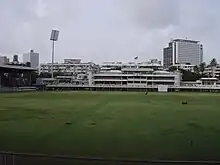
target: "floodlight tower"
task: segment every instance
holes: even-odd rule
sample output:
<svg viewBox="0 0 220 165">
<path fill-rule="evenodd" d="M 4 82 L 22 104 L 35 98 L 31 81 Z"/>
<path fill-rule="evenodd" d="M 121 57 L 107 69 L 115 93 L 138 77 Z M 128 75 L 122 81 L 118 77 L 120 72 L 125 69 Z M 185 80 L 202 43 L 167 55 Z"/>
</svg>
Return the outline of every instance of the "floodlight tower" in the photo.
<svg viewBox="0 0 220 165">
<path fill-rule="evenodd" d="M 51 74 L 52 79 L 54 77 L 53 74 L 54 59 L 54 53 L 55 41 L 57 41 L 58 40 L 59 32 L 58 30 L 52 30 L 50 39 L 52 42 L 52 59 Z"/>
</svg>

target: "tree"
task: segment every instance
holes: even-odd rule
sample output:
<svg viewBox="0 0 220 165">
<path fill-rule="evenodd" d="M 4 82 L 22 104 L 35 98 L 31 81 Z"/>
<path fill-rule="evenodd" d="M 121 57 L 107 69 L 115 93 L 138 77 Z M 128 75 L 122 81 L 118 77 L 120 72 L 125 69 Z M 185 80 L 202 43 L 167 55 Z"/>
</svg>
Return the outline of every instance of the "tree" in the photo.
<svg viewBox="0 0 220 165">
<path fill-rule="evenodd" d="M 199 69 L 202 75 L 203 75 L 203 74 L 205 70 L 206 64 L 207 63 L 203 62 L 199 65 Z"/>
<path fill-rule="evenodd" d="M 31 67 L 31 63 L 30 62 L 26 62 L 26 64 L 24 64 L 28 67 Z"/>
<path fill-rule="evenodd" d="M 213 58 L 210 63 L 210 65 L 212 69 L 212 77 L 215 77 L 215 75 L 214 71 L 216 66 L 217 66 L 217 60 L 214 58 Z"/>
<path fill-rule="evenodd" d="M 61 76 L 65 75 L 64 74 L 63 72 L 54 72 L 54 77 Z"/>
<path fill-rule="evenodd" d="M 196 74 L 200 74 L 200 70 L 198 66 L 196 66 L 198 65 L 194 66 L 194 71 Z"/>
<path fill-rule="evenodd" d="M 216 59 L 214 58 L 213 58 L 210 63 L 210 66 L 214 67 L 218 65 L 216 64 L 218 64 Z"/>
<path fill-rule="evenodd" d="M 47 72 L 41 72 L 39 77 L 42 78 L 51 78 L 51 73 Z"/>
<path fill-rule="evenodd" d="M 196 81 L 200 79 L 201 78 L 200 74 L 194 73 L 186 70 L 182 70 L 182 80 L 185 81 Z"/>
<path fill-rule="evenodd" d="M 23 73 L 23 80 L 21 81 L 25 82 L 29 82 L 30 84 L 29 85 L 35 84 L 36 82 L 36 80 L 39 76 L 40 75 L 36 72 L 27 72 Z"/>
<path fill-rule="evenodd" d="M 177 67 L 175 66 L 170 66 L 168 70 L 169 72 L 173 72 L 177 70 Z"/>
</svg>

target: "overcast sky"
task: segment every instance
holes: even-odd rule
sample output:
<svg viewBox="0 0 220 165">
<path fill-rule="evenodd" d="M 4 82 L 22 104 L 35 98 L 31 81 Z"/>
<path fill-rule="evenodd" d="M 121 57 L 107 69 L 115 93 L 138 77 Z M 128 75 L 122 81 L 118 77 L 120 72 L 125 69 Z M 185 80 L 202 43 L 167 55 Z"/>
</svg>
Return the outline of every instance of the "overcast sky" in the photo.
<svg viewBox="0 0 220 165">
<path fill-rule="evenodd" d="M 20 55 L 32 49 L 40 53 L 41 62 L 47 62 L 51 61 L 51 43 L 49 40 L 51 29 L 60 29 L 60 37 L 56 45 L 55 61 L 61 61 L 65 58 L 81 58 L 85 61 L 103 62 L 104 61 L 132 61 L 135 56 L 139 56 L 139 61 L 146 61 L 150 58 L 157 58 L 162 59 L 162 50 L 172 38 L 185 38 L 199 40 L 204 44 L 204 57 L 205 61 L 210 61 L 213 56 L 220 61 L 220 52 L 218 48 L 220 47 L 220 0 L 61 0 L 0 0 L 0 54 L 12 55 L 16 53 Z"/>
</svg>

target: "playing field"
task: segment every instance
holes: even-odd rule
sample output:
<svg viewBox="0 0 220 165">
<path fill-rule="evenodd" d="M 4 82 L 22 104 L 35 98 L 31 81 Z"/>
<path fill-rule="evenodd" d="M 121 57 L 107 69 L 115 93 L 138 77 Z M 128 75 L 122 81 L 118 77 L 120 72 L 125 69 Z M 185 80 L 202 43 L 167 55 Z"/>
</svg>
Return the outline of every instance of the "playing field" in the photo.
<svg viewBox="0 0 220 165">
<path fill-rule="evenodd" d="M 0 94 L 0 150 L 5 151 L 25 152 L 51 154 L 61 154 L 79 156 L 89 156 L 109 158 L 128 158 L 159 159 L 186 160 L 220 160 L 220 94 L 194 93 L 169 93 L 165 94 L 151 93 L 147 95 L 143 93 L 129 93 L 73 92 L 49 92 L 47 93 L 22 93 Z M 182 100 L 188 100 L 187 106 L 182 104 Z"/>
</svg>

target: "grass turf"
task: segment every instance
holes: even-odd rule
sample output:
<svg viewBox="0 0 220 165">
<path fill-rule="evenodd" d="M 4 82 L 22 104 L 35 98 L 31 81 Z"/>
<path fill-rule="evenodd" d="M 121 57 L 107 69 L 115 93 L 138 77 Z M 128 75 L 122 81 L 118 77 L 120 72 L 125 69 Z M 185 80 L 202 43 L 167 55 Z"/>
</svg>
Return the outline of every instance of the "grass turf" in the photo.
<svg viewBox="0 0 220 165">
<path fill-rule="evenodd" d="M 220 160 L 220 95 L 216 94 L 198 93 L 172 93 L 160 94 L 158 93 L 145 95 L 144 93 L 121 93 L 81 92 L 49 92 L 47 93 L 22 93 L 0 94 L 0 150 L 8 151 L 50 154 L 61 154 L 79 156 L 89 156 L 111 158 L 165 159 L 178 160 Z M 188 100 L 187 106 L 182 104 L 182 100 Z"/>
</svg>

